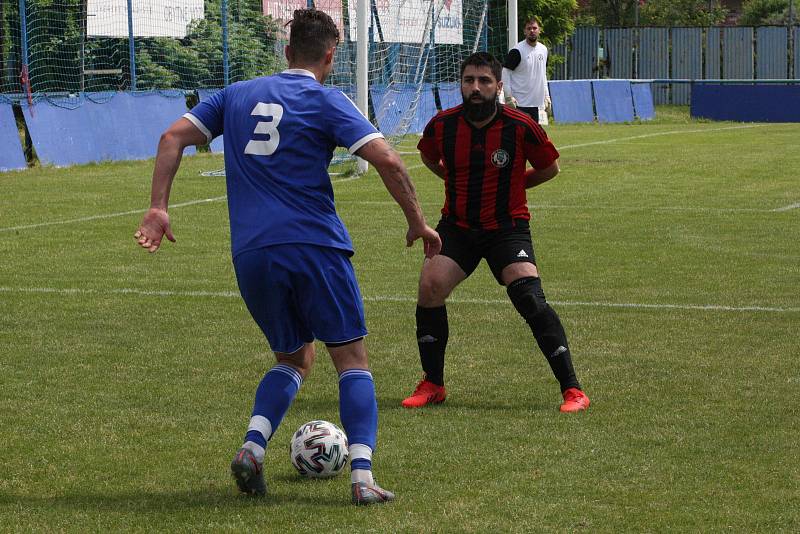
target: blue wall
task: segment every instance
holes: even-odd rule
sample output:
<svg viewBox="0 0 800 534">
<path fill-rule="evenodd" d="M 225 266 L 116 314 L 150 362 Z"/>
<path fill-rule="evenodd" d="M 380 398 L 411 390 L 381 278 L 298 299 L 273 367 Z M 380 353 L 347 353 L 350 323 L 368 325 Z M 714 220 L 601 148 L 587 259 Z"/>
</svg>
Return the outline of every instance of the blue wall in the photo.
<svg viewBox="0 0 800 534">
<path fill-rule="evenodd" d="M 695 83 L 692 87 L 691 116 L 716 120 L 750 122 L 800 122 L 800 85 L 731 85 Z"/>
<path fill-rule="evenodd" d="M 26 161 L 22 149 L 18 130 L 12 108 L 10 104 L 0 103 L 0 172 L 27 168 Z"/>
</svg>

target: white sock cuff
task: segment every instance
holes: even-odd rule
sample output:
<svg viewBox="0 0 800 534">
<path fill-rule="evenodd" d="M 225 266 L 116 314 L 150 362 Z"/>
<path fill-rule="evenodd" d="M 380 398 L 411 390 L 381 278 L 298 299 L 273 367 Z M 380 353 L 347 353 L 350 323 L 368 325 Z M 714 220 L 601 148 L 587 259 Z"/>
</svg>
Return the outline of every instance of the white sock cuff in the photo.
<svg viewBox="0 0 800 534">
<path fill-rule="evenodd" d="M 366 378 L 373 381 L 373 378 L 370 371 L 365 369 L 350 369 L 343 372 L 339 375 L 339 381 L 340 383 L 344 380 L 352 378 Z"/>
<path fill-rule="evenodd" d="M 268 373 L 276 372 L 283 374 L 290 378 L 296 385 L 298 389 L 301 387 L 303 379 L 300 373 L 294 368 L 288 365 L 284 364 L 277 364 L 268 371 Z"/>
<path fill-rule="evenodd" d="M 272 426 L 269 420 L 263 416 L 257 415 L 251 417 L 247 431 L 257 431 L 263 435 L 265 440 L 269 440 L 272 434 Z"/>
<path fill-rule="evenodd" d="M 372 450 L 369 446 L 362 444 L 351 444 L 349 447 L 349 454 L 351 461 L 354 459 L 365 459 L 371 461 L 372 455 Z"/>
</svg>

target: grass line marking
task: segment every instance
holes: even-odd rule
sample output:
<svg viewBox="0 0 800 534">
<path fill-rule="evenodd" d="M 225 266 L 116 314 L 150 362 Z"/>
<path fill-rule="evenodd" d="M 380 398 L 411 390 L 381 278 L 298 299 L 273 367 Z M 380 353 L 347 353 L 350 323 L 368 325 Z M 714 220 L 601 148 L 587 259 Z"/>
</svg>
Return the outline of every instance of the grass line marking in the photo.
<svg viewBox="0 0 800 534">
<path fill-rule="evenodd" d="M 602 205 L 571 205 L 549 204 L 528 204 L 529 209 L 536 210 L 595 210 L 636 211 L 641 211 L 656 212 L 661 211 L 668 212 L 672 211 L 683 212 L 738 213 L 744 212 L 755 213 L 772 213 L 780 210 L 775 209 L 753 208 L 720 208 L 702 207 L 662 206 L 630 206 Z M 337 201 L 337 204 L 372 205 L 393 205 L 394 201 L 384 200 L 377 201 L 359 200 L 350 200 L 344 199 Z"/>
<path fill-rule="evenodd" d="M 235 291 L 185 291 L 163 290 L 142 290 L 131 288 L 110 289 L 62 288 L 17 288 L 0 286 L 0 293 L 31 293 L 65 295 L 133 295 L 151 297 L 201 297 L 224 298 L 239 298 L 239 293 Z M 705 311 L 784 313 L 800 313 L 800 307 L 748 306 L 673 304 L 625 303 L 580 301 L 557 301 L 550 301 L 557 306 L 638 309 Z M 487 305 L 508 304 L 508 299 L 492 299 L 452 298 L 447 301 L 454 304 L 476 304 Z M 414 297 L 380 295 L 362 297 L 367 302 L 397 302 L 406 303 L 417 302 Z"/>
<path fill-rule="evenodd" d="M 335 184 L 337 183 L 348 182 L 360 179 L 365 175 L 363 174 L 359 174 L 345 178 L 330 181 Z M 423 164 L 417 164 L 415 165 L 405 167 L 409 171 L 420 168 L 424 166 Z"/>
<path fill-rule="evenodd" d="M 138 209 L 124 212 L 96 215 L 73 219 L 47 222 L 10 227 L 0 228 L 0 233 L 18 230 L 29 229 L 50 226 L 84 222 L 101 219 L 113 218 L 148 212 L 147 209 Z M 225 200 L 227 196 L 211 198 L 190 201 L 171 205 L 170 208 L 175 208 L 220 201 Z"/>
<path fill-rule="evenodd" d="M 800 203 L 795 203 L 790 205 L 778 208 L 772 210 L 770 211 L 777 212 L 782 212 L 789 211 L 791 210 L 800 208 Z"/>
<path fill-rule="evenodd" d="M 757 128 L 767 126 L 766 124 L 754 124 L 750 125 L 741 125 L 716 128 L 689 130 L 676 130 L 646 134 L 634 136 L 610 139 L 570 145 L 565 145 L 557 147 L 559 151 L 567 149 L 578 148 L 599 145 L 608 144 L 625 141 L 641 139 L 669 135 L 714 132 L 741 129 Z"/>
</svg>

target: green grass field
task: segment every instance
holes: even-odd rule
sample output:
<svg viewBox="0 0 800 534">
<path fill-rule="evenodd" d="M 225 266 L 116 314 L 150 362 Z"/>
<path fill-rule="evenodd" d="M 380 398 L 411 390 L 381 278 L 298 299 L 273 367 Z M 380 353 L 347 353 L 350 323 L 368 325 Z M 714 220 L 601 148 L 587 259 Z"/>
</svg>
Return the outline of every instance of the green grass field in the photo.
<svg viewBox="0 0 800 534">
<path fill-rule="evenodd" d="M 391 505 L 361 509 L 350 506 L 348 476 L 319 482 L 301 480 L 294 472 L 286 452 L 291 434 L 304 421 L 320 418 L 338 422 L 337 381 L 324 349 L 268 451 L 269 497 L 258 501 L 236 495 L 227 466 L 245 431 L 256 383 L 274 360 L 238 295 L 230 259 L 224 179 L 199 174 L 222 167 L 222 157 L 205 154 L 186 159 L 173 188 L 171 216 L 177 240 L 151 256 L 136 247 L 132 235 L 148 201 L 152 161 L 27 170 L 0 176 L 0 531 L 496 532 L 800 532 L 800 370 L 800 125 L 691 122 L 685 109 L 658 108 L 659 119 L 647 124 L 550 126 L 548 131 L 561 152 L 561 175 L 529 193 L 534 241 L 546 293 L 567 328 L 578 374 L 593 403 L 587 414 L 560 415 L 558 387 L 526 326 L 484 265 L 454 293 L 449 303 L 448 400 L 441 406 L 411 412 L 398 405 L 421 375 L 414 335 L 414 305 L 422 250 L 404 248 L 404 220 L 373 170 L 359 179 L 337 179 L 334 192 L 357 249 L 354 261 L 365 299 L 370 357 L 380 406 L 379 448 L 374 458 L 377 479 L 399 496 Z M 411 154 L 405 156 L 431 224 L 443 202 L 442 184 Z M 414 152 L 415 139 L 406 139 L 399 150 Z"/>
</svg>

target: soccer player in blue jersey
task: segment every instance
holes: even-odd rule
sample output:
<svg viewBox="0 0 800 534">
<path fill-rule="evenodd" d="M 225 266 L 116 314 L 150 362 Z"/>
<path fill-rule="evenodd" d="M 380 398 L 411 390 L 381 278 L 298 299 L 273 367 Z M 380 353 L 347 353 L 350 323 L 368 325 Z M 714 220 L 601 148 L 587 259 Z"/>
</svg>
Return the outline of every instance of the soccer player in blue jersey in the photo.
<svg viewBox="0 0 800 534">
<path fill-rule="evenodd" d="M 390 194 L 402 209 L 408 223 L 407 247 L 421 237 L 426 257 L 434 257 L 442 246 L 438 234 L 426 224 L 407 170 L 395 150 L 342 92 L 322 85 L 332 69 L 339 32 L 331 18 L 321 11 L 306 9 L 294 11 L 289 43 L 285 50 L 290 68 L 279 74 L 233 84 L 191 110 L 168 129 L 160 139 L 153 177 L 150 206 L 135 235 L 139 245 L 155 253 L 164 237 L 174 242 L 167 211 L 169 192 L 185 146 L 204 144 L 224 132 L 225 161 L 233 261 L 240 292 L 253 318 L 265 334 L 278 363 L 267 372 L 256 390 L 254 407 L 242 448 L 235 455 L 230 468 L 240 492 L 262 496 L 267 492 L 262 470 L 266 448 L 315 361 L 314 339 L 324 342 L 338 372 L 340 417 L 350 443 L 352 503 L 369 504 L 394 500 L 394 494 L 378 486 L 372 475 L 372 457 L 377 435 L 377 403 L 363 338 L 367 334 L 361 296 L 350 259 L 353 249 L 350 237 L 335 210 L 332 187 L 327 170 L 335 146 L 342 146 L 375 166 Z"/>
</svg>

